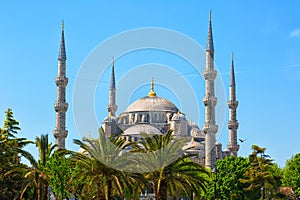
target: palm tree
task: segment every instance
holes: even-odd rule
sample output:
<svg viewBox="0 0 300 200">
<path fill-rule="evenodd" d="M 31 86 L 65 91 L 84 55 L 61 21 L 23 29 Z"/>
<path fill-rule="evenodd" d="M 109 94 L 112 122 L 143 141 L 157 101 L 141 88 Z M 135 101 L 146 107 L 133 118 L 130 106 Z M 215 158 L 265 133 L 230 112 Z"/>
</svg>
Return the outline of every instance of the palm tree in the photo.
<svg viewBox="0 0 300 200">
<path fill-rule="evenodd" d="M 194 155 L 185 155 L 182 148 L 186 143 L 182 138 L 178 139 L 172 137 L 172 131 L 170 130 L 164 135 L 155 135 L 151 137 L 145 137 L 145 142 L 133 144 L 133 152 L 137 153 L 136 158 L 138 162 L 145 171 L 145 176 L 152 185 L 152 189 L 154 190 L 155 198 L 158 200 L 165 200 L 170 197 L 174 197 L 176 195 L 190 196 L 193 192 L 197 195 L 200 195 L 205 189 L 208 182 L 208 176 L 209 174 L 204 167 L 197 163 L 193 162 L 188 158 Z"/>
<path fill-rule="evenodd" d="M 71 181 L 74 182 L 80 182 L 85 181 L 87 185 L 83 185 L 83 191 L 93 192 L 88 189 L 96 190 L 96 193 L 92 199 L 105 200 L 112 200 L 114 195 L 118 195 L 124 197 L 127 189 L 127 193 L 133 193 L 134 186 L 138 185 L 142 187 L 144 183 L 147 183 L 143 176 L 137 173 L 124 172 L 122 169 L 130 164 L 127 154 L 123 152 L 126 147 L 125 141 L 119 137 L 112 137 L 106 138 L 103 129 L 99 129 L 99 139 L 87 139 L 83 142 L 79 140 L 74 140 L 74 143 L 80 146 L 83 151 L 82 153 L 73 153 L 71 157 L 76 165 L 78 172 L 73 177 Z"/>
<path fill-rule="evenodd" d="M 21 193 L 20 197 L 21 199 L 24 194 L 29 188 L 33 187 L 35 191 L 36 199 L 41 200 L 47 200 L 48 190 L 48 178 L 49 178 L 46 172 L 45 171 L 47 161 L 49 160 L 56 146 L 51 143 L 48 142 L 48 135 L 41 135 L 41 137 L 36 137 L 36 139 L 35 143 L 37 148 L 38 148 L 39 154 L 39 158 L 37 161 L 33 156 L 33 155 L 26 151 L 19 148 L 16 149 L 18 153 L 19 153 L 23 156 L 30 162 L 31 166 L 31 167 L 27 168 L 29 167 L 22 165 L 17 166 L 12 170 L 8 173 L 20 172 L 18 173 L 23 173 L 25 178 L 27 179 L 27 181 Z"/>
</svg>

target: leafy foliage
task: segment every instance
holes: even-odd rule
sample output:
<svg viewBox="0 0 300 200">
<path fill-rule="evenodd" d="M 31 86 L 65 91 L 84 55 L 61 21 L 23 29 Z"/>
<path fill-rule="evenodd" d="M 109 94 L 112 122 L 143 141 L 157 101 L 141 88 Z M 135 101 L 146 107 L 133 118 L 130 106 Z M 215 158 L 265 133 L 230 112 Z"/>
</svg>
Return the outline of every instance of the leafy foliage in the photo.
<svg viewBox="0 0 300 200">
<path fill-rule="evenodd" d="M 243 178 L 246 171 L 250 166 L 249 159 L 241 157 L 235 158 L 231 156 L 217 161 L 217 174 L 211 176 L 210 186 L 208 192 L 205 196 L 208 199 L 213 199 L 213 192 L 214 194 L 213 188 L 214 180 L 216 180 L 217 198 L 226 200 L 233 199 L 246 199 L 251 195 L 243 190 L 247 185 L 240 182 L 239 180 Z"/>
<path fill-rule="evenodd" d="M 133 152 L 140 153 L 136 158 L 141 167 L 148 170 L 144 175 L 152 185 L 156 200 L 162 200 L 169 199 L 176 196 L 180 196 L 185 197 L 189 196 L 193 193 L 199 196 L 205 191 L 208 177 L 208 173 L 204 167 L 197 163 L 193 162 L 188 158 L 194 155 L 183 155 L 182 148 L 186 141 L 182 140 L 175 140 L 172 136 L 172 131 L 168 131 L 165 135 L 155 135 L 151 137 L 146 137 L 144 142 L 133 144 Z M 144 156 L 142 159 L 138 156 Z"/>
<path fill-rule="evenodd" d="M 41 135 L 41 137 L 36 137 L 35 143 L 38 149 L 39 153 L 39 159 L 36 161 L 32 154 L 19 148 L 17 149 L 19 153 L 27 159 L 31 163 L 31 167 L 24 166 L 20 165 L 15 167 L 10 173 L 16 172 L 24 174 L 24 178 L 26 179 L 26 184 L 22 190 L 21 197 L 22 198 L 24 193 L 32 188 L 34 189 L 35 199 L 42 200 L 47 200 L 48 195 L 49 177 L 46 171 L 47 163 L 51 158 L 53 150 L 56 146 L 48 142 L 48 135 Z"/>
<path fill-rule="evenodd" d="M 68 183 L 71 178 L 72 171 L 71 160 L 70 158 L 66 158 L 60 151 L 55 151 L 48 161 L 47 160 L 45 168 L 45 173 L 49 176 L 49 180 L 48 183 L 55 195 L 57 200 L 62 200 L 66 198 L 66 197 L 70 197 L 69 189 L 69 185 Z"/>
<path fill-rule="evenodd" d="M 253 152 L 250 154 L 249 159 L 251 163 L 251 165 L 246 171 L 244 174 L 245 178 L 240 179 L 241 182 L 249 185 L 248 187 L 243 190 L 250 192 L 251 192 L 252 196 L 256 194 L 258 199 L 260 191 L 263 199 L 268 196 L 272 196 L 276 195 L 279 188 L 277 182 L 280 178 L 281 177 L 277 174 L 272 172 L 274 165 L 271 159 L 269 159 L 269 156 L 265 155 L 265 148 L 260 147 L 256 145 L 252 145 Z"/>
<path fill-rule="evenodd" d="M 28 152 L 22 149 L 28 144 L 33 142 L 26 139 L 16 137 L 20 130 L 19 123 L 13 116 L 12 110 L 8 109 L 5 113 L 4 127 L 0 129 L 0 199 L 6 200 L 17 199 L 28 199 L 47 200 L 48 185 L 55 194 L 57 199 L 65 199 L 69 197 L 71 192 L 81 199 L 96 199 L 100 200 L 117 199 L 137 199 L 142 191 L 155 192 L 156 199 L 161 200 L 177 198 L 190 198 L 193 192 L 196 199 L 213 199 L 213 185 L 216 181 L 217 199 L 259 199 L 263 197 L 267 199 L 294 199 L 300 195 L 300 152 L 286 162 L 286 166 L 282 171 L 265 153 L 266 149 L 256 145 L 252 145 L 253 151 L 248 158 L 241 158 L 228 157 L 217 161 L 217 177 L 211 174 L 202 166 L 192 161 L 191 155 L 186 155 L 182 148 L 187 141 L 172 137 L 172 130 L 163 135 L 156 135 L 149 137 L 145 134 L 145 139 L 138 142 L 128 142 L 119 137 L 111 137 L 107 138 L 101 128 L 98 139 L 75 140 L 74 142 L 82 148 L 81 153 L 64 150 L 54 151 L 55 146 L 48 142 L 48 135 L 42 135 L 36 138 L 35 143 L 40 155 L 37 160 Z M 28 159 L 31 167 L 21 163 L 20 155 Z"/>
<path fill-rule="evenodd" d="M 283 171 L 283 185 L 292 187 L 293 190 L 297 196 L 300 196 L 300 153 L 299 153 L 295 155 L 292 158 L 286 162 L 286 165 Z"/>
<path fill-rule="evenodd" d="M 94 194 L 94 198 L 100 200 L 111 200 L 115 195 L 124 197 L 126 192 L 125 189 L 130 190 L 126 193 L 134 193 L 135 186 L 142 187 L 146 182 L 144 178 L 141 174 L 125 172 L 117 169 L 127 166 L 128 162 L 126 155 L 122 154 L 122 150 L 126 147 L 125 140 L 123 140 L 119 137 L 113 138 L 114 137 L 106 138 L 106 137 L 102 129 L 99 130 L 99 139 L 86 139 L 86 143 L 79 140 L 74 140 L 74 143 L 79 145 L 83 151 L 82 153 L 74 153 L 71 157 L 76 166 L 77 173 L 74 174 L 71 181 L 78 182 L 83 182 L 85 183 L 82 188 L 83 194 Z M 81 198 L 87 198 L 82 196 L 81 196 Z"/>
<path fill-rule="evenodd" d="M 16 135 L 20 129 L 19 123 L 13 116 L 12 109 L 8 108 L 6 112 L 5 111 L 6 116 L 3 127 L 0 131 L 0 199 L 4 200 L 8 199 L 9 200 L 16 198 L 21 190 L 23 186 L 24 182 L 22 173 L 17 173 L 11 174 L 7 172 L 13 170 L 15 166 L 22 165 L 20 162 L 20 158 L 18 154 L 15 150 L 15 148 L 22 148 L 31 142 L 23 138 L 17 138 Z"/>
</svg>

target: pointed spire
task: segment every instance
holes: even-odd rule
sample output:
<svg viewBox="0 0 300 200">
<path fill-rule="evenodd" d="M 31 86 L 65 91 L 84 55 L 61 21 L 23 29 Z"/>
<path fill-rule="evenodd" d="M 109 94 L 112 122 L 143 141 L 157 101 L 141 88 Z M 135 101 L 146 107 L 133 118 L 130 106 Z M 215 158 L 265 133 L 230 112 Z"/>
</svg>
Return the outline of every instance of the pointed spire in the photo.
<svg viewBox="0 0 300 200">
<path fill-rule="evenodd" d="M 150 91 L 148 94 L 149 98 L 150 97 L 156 96 L 156 94 L 154 90 L 154 79 L 152 78 L 151 90 Z"/>
<path fill-rule="evenodd" d="M 230 80 L 230 85 L 231 87 L 235 87 L 235 79 L 234 64 L 234 55 L 232 52 L 232 63 L 231 67 Z"/>
<path fill-rule="evenodd" d="M 210 11 L 209 16 L 209 20 L 208 33 L 207 46 L 206 50 L 210 51 L 214 51 L 213 37 L 212 32 L 212 11 Z"/>
<path fill-rule="evenodd" d="M 62 21 L 62 33 L 61 37 L 60 46 L 58 58 L 58 60 L 66 60 L 66 54 L 65 47 L 64 32 L 64 21 Z"/>
<path fill-rule="evenodd" d="M 114 63 L 114 58 L 112 58 L 112 70 L 111 77 L 110 86 L 110 90 L 115 90 L 115 78 Z"/>
</svg>

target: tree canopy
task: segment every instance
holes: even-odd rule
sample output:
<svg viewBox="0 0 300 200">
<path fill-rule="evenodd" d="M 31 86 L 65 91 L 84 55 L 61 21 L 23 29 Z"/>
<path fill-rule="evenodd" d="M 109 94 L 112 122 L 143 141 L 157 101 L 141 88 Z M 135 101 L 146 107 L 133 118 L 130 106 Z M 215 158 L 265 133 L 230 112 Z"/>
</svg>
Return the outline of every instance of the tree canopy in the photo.
<svg viewBox="0 0 300 200">
<path fill-rule="evenodd" d="M 284 186 L 287 186 L 292 188 L 295 194 L 299 197 L 300 197 L 300 153 L 299 153 L 295 155 L 292 158 L 286 162 L 286 165 L 283 171 L 283 177 L 282 181 Z"/>
<path fill-rule="evenodd" d="M 144 139 L 137 142 L 130 142 L 123 139 L 121 135 L 116 137 L 112 136 L 107 137 L 101 128 L 97 139 L 73 140 L 81 149 L 80 153 L 67 150 L 54 151 L 56 146 L 49 142 L 47 134 L 36 138 L 34 142 L 18 136 L 21 129 L 18 122 L 14 117 L 11 109 L 7 109 L 3 126 L 0 130 L 0 200 L 23 199 L 47 200 L 49 188 L 53 191 L 57 200 L 61 200 L 75 195 L 78 199 L 96 199 L 100 200 L 121 199 L 138 199 L 140 195 L 146 191 L 154 193 L 157 200 L 163 200 L 176 198 L 191 199 L 213 199 L 215 183 L 217 199 L 246 199 L 295 199 L 300 196 L 300 152 L 286 162 L 286 166 L 281 170 L 266 152 L 266 148 L 252 145 L 253 152 L 247 158 L 241 157 L 226 157 L 217 161 L 217 173 L 213 174 L 198 163 L 194 162 L 191 155 L 185 153 L 182 147 L 187 141 L 172 137 L 172 130 L 162 135 L 147 136 L 146 133 Z M 24 147 L 31 143 L 35 143 L 39 153 L 37 159 L 29 152 L 25 151 Z M 28 158 L 30 165 L 21 163 L 21 157 Z"/>
</svg>

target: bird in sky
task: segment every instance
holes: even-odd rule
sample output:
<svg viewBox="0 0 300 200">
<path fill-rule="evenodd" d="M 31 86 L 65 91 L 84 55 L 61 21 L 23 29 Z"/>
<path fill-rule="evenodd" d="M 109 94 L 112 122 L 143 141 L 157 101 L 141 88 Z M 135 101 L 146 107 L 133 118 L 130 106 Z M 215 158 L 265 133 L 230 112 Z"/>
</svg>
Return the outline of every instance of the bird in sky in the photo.
<svg viewBox="0 0 300 200">
<path fill-rule="evenodd" d="M 246 141 L 248 139 L 240 139 L 238 140 L 242 143 Z"/>
</svg>

